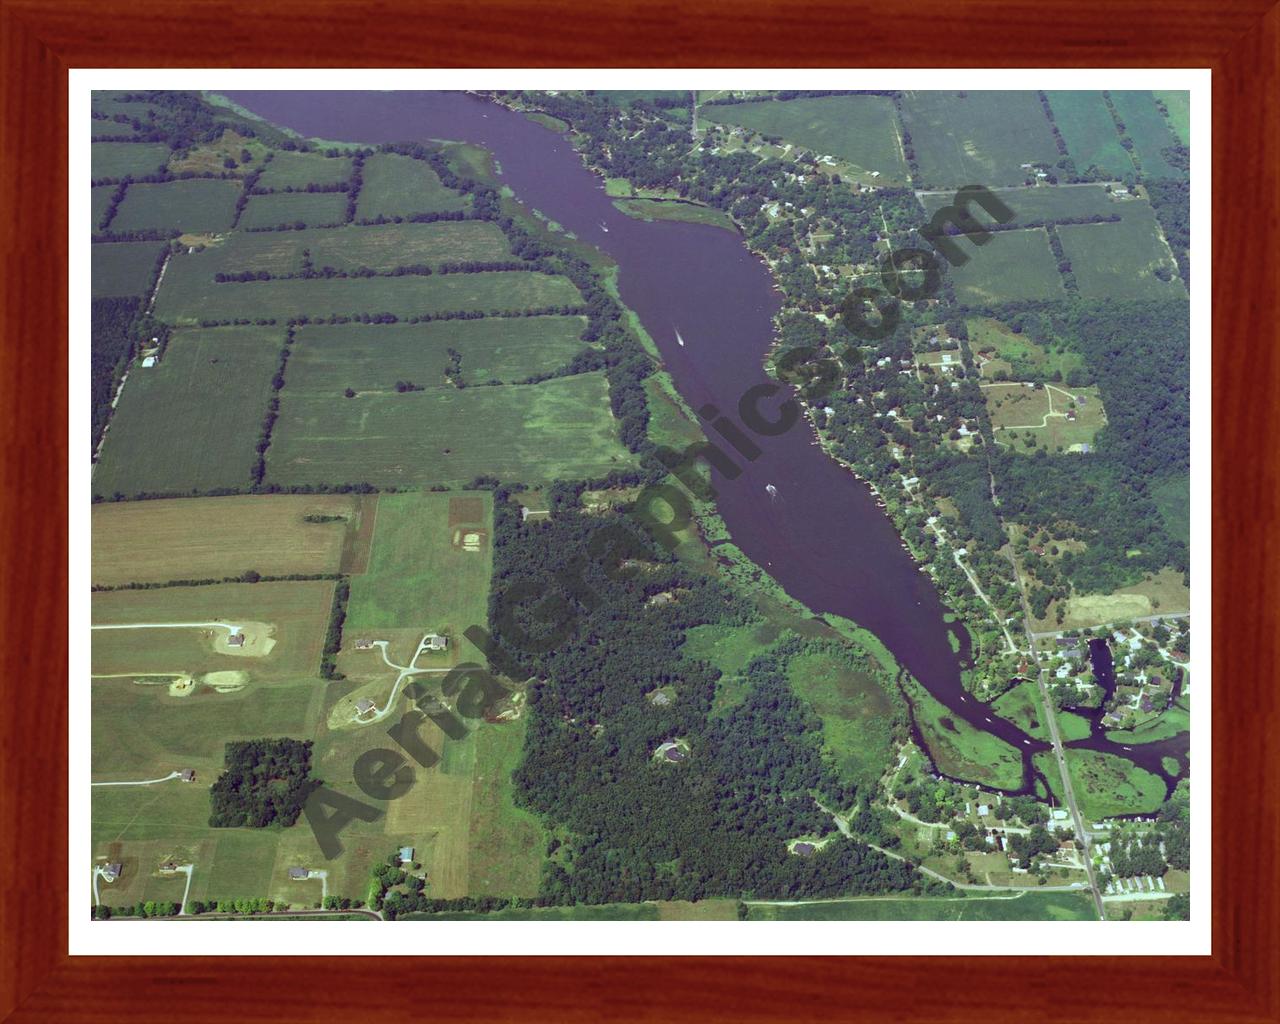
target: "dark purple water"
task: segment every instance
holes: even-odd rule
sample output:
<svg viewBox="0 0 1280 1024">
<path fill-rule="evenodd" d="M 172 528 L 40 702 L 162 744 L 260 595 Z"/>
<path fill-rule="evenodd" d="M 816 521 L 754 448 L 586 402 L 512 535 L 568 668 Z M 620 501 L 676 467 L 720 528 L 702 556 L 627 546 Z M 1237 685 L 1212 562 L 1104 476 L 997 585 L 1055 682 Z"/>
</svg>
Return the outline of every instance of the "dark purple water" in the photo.
<svg viewBox="0 0 1280 1024">
<path fill-rule="evenodd" d="M 366 143 L 439 139 L 474 142 L 494 153 L 505 181 L 521 200 L 611 256 L 619 266 L 619 292 L 656 341 L 680 391 L 695 410 L 710 402 L 738 422 L 738 401 L 752 386 L 769 382 L 761 366 L 772 337 L 771 319 L 782 303 L 767 267 L 731 232 L 709 226 L 633 219 L 615 210 L 598 177 L 587 170 L 569 141 L 514 112 L 461 93 L 405 92 L 258 92 L 227 93 L 244 108 L 308 137 Z M 719 509 L 735 544 L 808 608 L 849 618 L 874 633 L 906 668 L 956 716 L 1015 745 L 1023 754 L 1029 786 L 1031 753 L 1049 748 L 964 695 L 958 656 L 951 650 L 944 608 L 928 576 L 921 573 L 867 487 L 817 448 L 805 420 L 778 437 L 754 437 L 763 453 L 753 462 L 734 456 L 742 474 L 730 481 L 715 473 Z M 780 397 L 760 407 L 770 417 Z M 1110 753 L 1120 750 L 1099 737 Z"/>
</svg>

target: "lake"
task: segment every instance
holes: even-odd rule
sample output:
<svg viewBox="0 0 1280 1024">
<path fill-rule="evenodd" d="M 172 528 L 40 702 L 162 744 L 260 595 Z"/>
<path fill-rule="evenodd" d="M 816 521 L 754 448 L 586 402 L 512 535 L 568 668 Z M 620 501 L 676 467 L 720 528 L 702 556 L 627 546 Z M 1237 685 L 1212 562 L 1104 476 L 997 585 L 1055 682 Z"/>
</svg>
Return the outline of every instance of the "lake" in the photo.
<svg viewBox="0 0 1280 1024">
<path fill-rule="evenodd" d="M 504 181 L 524 203 L 608 254 L 619 265 L 619 294 L 652 335 L 681 394 L 696 411 L 712 406 L 740 425 L 739 401 L 752 387 L 771 383 L 762 366 L 772 340 L 772 318 L 783 302 L 768 269 L 734 232 L 710 226 L 665 221 L 643 222 L 620 213 L 566 138 L 488 101 L 458 93 L 414 92 L 256 92 L 226 93 L 243 108 L 308 137 L 366 143 L 443 139 L 476 143 L 494 153 Z M 920 572 L 869 488 L 818 448 L 807 422 L 803 419 L 778 437 L 751 436 L 762 452 L 752 461 L 720 442 L 741 472 L 732 480 L 714 472 L 718 509 L 736 545 L 810 610 L 847 617 L 875 634 L 893 654 L 952 714 L 1015 745 L 1024 757 L 1024 782 L 1031 784 L 1030 754 L 1049 748 L 974 700 L 963 700 L 960 655 L 952 649 L 945 609 L 928 575 Z M 772 418 L 784 394 L 760 403 L 761 414 Z M 1120 748 L 1099 736 L 1084 742 L 1118 753 Z"/>
</svg>

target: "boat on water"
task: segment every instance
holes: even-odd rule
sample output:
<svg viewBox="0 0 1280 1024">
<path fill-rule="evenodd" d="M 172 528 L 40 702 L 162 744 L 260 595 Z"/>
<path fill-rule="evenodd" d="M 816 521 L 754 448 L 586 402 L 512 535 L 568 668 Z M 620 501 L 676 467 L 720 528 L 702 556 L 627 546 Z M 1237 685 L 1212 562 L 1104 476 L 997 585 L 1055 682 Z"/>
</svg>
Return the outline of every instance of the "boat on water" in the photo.
<svg viewBox="0 0 1280 1024">
<path fill-rule="evenodd" d="M 778 492 L 776 487 L 771 484 L 767 484 L 765 490 L 772 498 L 776 498 Z"/>
<path fill-rule="evenodd" d="M 602 221 L 600 224 L 601 229 L 606 233 L 609 233 L 609 228 Z"/>
<path fill-rule="evenodd" d="M 673 328 L 677 342 L 681 347 L 684 347 L 685 343 L 677 328 Z"/>
</svg>

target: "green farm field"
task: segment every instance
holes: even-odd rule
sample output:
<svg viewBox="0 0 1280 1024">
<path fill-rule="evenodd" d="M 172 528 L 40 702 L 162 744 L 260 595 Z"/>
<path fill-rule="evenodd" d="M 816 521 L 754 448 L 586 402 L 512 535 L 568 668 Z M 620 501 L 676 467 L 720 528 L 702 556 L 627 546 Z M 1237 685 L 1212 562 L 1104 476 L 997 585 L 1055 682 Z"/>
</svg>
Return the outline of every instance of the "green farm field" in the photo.
<svg viewBox="0 0 1280 1024">
<path fill-rule="evenodd" d="M 1007 223 L 1014 225 L 1030 224 L 1079 217 L 1094 217 L 1121 214 L 1139 200 L 1115 198 L 1101 185 L 1043 186 L 1013 187 L 994 190 L 996 197 L 1012 211 L 1014 218 Z M 954 202 L 954 193 L 928 193 L 920 196 L 920 200 L 929 216 Z M 980 223 L 994 223 L 993 218 L 976 202 L 970 209 Z M 976 260 L 984 250 L 971 251 Z"/>
<path fill-rule="evenodd" d="M 368 482 L 377 486 L 408 486 L 438 483 L 460 485 L 483 473 L 536 484 L 560 478 L 592 478 L 632 464 L 632 457 L 620 443 L 603 372 L 592 372 L 526 386 L 435 388 L 423 392 L 368 394 L 351 399 L 329 393 L 315 395 L 285 388 L 267 459 L 267 480 L 279 484 Z"/>
<path fill-rule="evenodd" d="M 924 185 L 930 188 L 957 188 L 968 185 L 999 186 L 1021 184 L 1028 174 L 1021 163 L 1057 164 L 1057 148 L 1035 91 L 977 91 L 962 93 L 947 91 L 907 91 L 902 102 L 904 122 L 911 135 Z"/>
<path fill-rule="evenodd" d="M 1064 298 L 1065 293 L 1045 228 L 996 232 L 986 245 L 974 251 L 967 263 L 950 268 L 959 301 L 980 306 L 1027 300 L 1048 300 Z"/>
<path fill-rule="evenodd" d="M 398 381 L 409 381 L 419 386 L 452 388 L 444 374 L 450 363 L 449 348 L 461 353 L 461 380 L 468 385 L 486 384 L 494 379 L 511 384 L 560 369 L 588 347 L 579 339 L 587 323 L 584 317 L 547 316 L 438 321 L 421 324 L 307 326 L 298 330 L 288 367 L 288 387 L 312 395 L 340 396 L 349 387 L 362 394 L 370 392 L 393 392 Z"/>
<path fill-rule="evenodd" d="M 174 281 L 167 274 L 156 301 L 156 315 L 170 322 L 190 324 L 209 319 L 319 317 L 368 313 L 390 313 L 403 317 L 447 311 L 487 312 L 581 305 L 581 295 L 567 278 L 526 271 L 368 278 L 301 279 L 215 284 L 203 280 L 191 281 L 177 265 L 172 270 Z"/>
<path fill-rule="evenodd" d="M 1187 172 L 1169 163 L 1163 151 L 1177 144 L 1178 140 L 1156 105 L 1155 98 L 1150 91 L 1110 91 L 1110 97 L 1133 143 L 1144 174 L 1151 177 L 1186 180 Z"/>
<path fill-rule="evenodd" d="M 788 666 L 788 678 L 793 690 L 809 704 L 821 719 L 824 752 L 829 755 L 842 782 L 855 785 L 862 791 L 872 791 L 888 764 L 892 762 L 895 749 L 893 729 L 897 708 L 875 677 L 852 668 L 837 656 L 827 653 L 812 653 L 793 658 Z"/>
<path fill-rule="evenodd" d="M 327 157 L 321 154 L 284 151 L 276 151 L 264 167 L 256 183 L 259 188 L 277 190 L 287 188 L 304 189 L 308 184 L 331 185 L 348 181 L 352 174 L 352 160 L 348 157 Z"/>
<path fill-rule="evenodd" d="M 829 155 L 846 160 L 867 171 L 879 171 L 887 181 L 906 182 L 907 168 L 900 141 L 893 102 L 888 97 L 849 95 L 701 107 L 699 113 L 704 120 L 741 126 L 764 135 L 776 136 L 821 155 Z"/>
<path fill-rule="evenodd" d="M 1083 173 L 1095 166 L 1102 174 L 1118 179 L 1134 172 L 1134 165 L 1122 143 L 1114 122 L 1099 91 L 1048 91 L 1048 96 L 1055 121 L 1078 170 Z"/>
<path fill-rule="evenodd" d="M 434 266 L 445 261 L 494 261 L 511 259 L 505 235 L 496 225 L 482 221 L 394 224 L 266 232 L 235 232 L 175 261 L 166 276 L 165 288 L 178 292 L 165 297 L 180 306 L 188 295 L 196 298 L 213 286 L 218 273 L 266 272 L 279 275 L 297 273 L 303 269 L 304 252 L 309 252 L 313 268 L 349 271 L 365 268 L 383 272 L 407 265 L 429 264 Z"/>
<path fill-rule="evenodd" d="M 1168 111 L 1168 124 L 1183 145 L 1190 146 L 1190 93 L 1184 90 L 1180 91 L 1163 91 L 1157 90 L 1152 93 L 1157 99 L 1164 102 Z"/>
<path fill-rule="evenodd" d="M 91 144 L 91 174 L 94 181 L 144 176 L 158 173 L 165 167 L 170 155 L 169 147 L 163 143 L 95 142 Z"/>
<path fill-rule="evenodd" d="M 339 572 L 352 542 L 362 533 L 363 518 L 373 518 L 376 496 L 336 495 L 239 495 L 222 497 L 104 503 L 92 506 L 92 581 L 96 586 L 192 579 L 220 579 L 253 570 L 264 576 Z M 327 518 L 326 522 L 307 522 L 307 516 Z"/>
<path fill-rule="evenodd" d="M 1014 895 L 973 895 L 958 897 L 912 897 L 864 898 L 810 902 L 795 905 L 751 903 L 748 920 L 781 921 L 917 920 L 922 921 L 1020 921 L 1097 920 L 1087 893 L 1025 891 Z"/>
<path fill-rule="evenodd" d="M 238 226 L 243 229 L 268 228 L 284 224 L 292 225 L 301 223 L 311 228 L 324 228 L 343 224 L 346 215 L 347 197 L 345 193 L 336 192 L 314 193 L 301 192 L 281 193 L 251 196 L 241 216 Z"/>
<path fill-rule="evenodd" d="M 155 272 L 158 257 L 165 247 L 164 242 L 134 242 L 130 243 L 94 243 L 91 248 L 91 294 L 93 298 L 129 296 L 145 297 Z"/>
<path fill-rule="evenodd" d="M 1094 751 L 1075 749 L 1067 747 L 1066 757 L 1074 791 L 1082 814 L 1088 821 L 1096 821 L 1109 816 L 1150 812 L 1157 810 L 1165 797 L 1165 784 L 1161 778 L 1136 766 L 1122 758 Z M 1062 802 L 1061 781 L 1056 762 L 1050 751 L 1035 755 L 1035 762 L 1047 779 L 1055 797 Z"/>
<path fill-rule="evenodd" d="M 283 341 L 283 329 L 270 327 L 239 327 L 175 332 L 161 361 L 151 368 L 134 367 L 124 388 L 93 477 L 93 493 L 106 496 L 147 492 L 171 493 L 248 485 L 256 456 L 255 448 Z"/>
<path fill-rule="evenodd" d="M 161 183 L 130 185 L 110 229 L 117 232 L 174 229 L 187 233 L 219 232 L 229 229 L 233 221 L 236 202 L 240 193 L 240 184 L 236 181 L 217 179 L 188 179 Z"/>
<path fill-rule="evenodd" d="M 1058 226 L 1058 231 L 1065 254 L 1070 261 L 1082 297 L 1086 299 L 1147 299 L 1158 298 L 1185 299 L 1187 294 L 1175 261 L 1161 234 L 1153 212 L 1148 204 L 1134 201 L 1116 205 L 1123 219 L 1118 222 Z"/>
<path fill-rule="evenodd" d="M 378 152 L 365 160 L 362 173 L 363 183 L 357 202 L 356 217 L 359 221 L 380 217 L 405 217 L 421 213 L 462 211 L 470 206 L 470 197 L 444 187 L 429 163 L 399 154 Z"/>
<path fill-rule="evenodd" d="M 316 678 L 332 605 L 333 580 L 221 584 L 202 586 L 95 592 L 92 597 L 93 626 L 212 622 L 265 623 L 273 644 L 265 654 L 229 653 L 215 649 L 215 636 L 225 638 L 226 631 L 203 627 L 93 629 L 91 660 L 93 675 L 127 677 L 235 672 L 248 673 L 246 684 Z M 198 693 L 181 698 L 196 702 L 215 698 Z M 261 651 L 268 645 L 262 640 L 254 648 Z"/>
</svg>

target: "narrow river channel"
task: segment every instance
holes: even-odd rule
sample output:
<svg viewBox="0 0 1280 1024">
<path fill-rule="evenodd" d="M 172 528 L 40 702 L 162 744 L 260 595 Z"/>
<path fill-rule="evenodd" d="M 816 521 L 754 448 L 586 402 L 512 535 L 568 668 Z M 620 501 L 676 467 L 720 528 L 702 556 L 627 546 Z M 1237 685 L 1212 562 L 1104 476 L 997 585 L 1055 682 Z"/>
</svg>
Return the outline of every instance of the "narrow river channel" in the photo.
<svg viewBox="0 0 1280 1024">
<path fill-rule="evenodd" d="M 772 335 L 771 319 L 783 303 L 768 269 L 737 234 L 713 226 L 633 219 L 619 212 L 567 139 L 499 105 L 459 93 L 411 92 L 291 92 L 257 91 L 225 94 L 247 110 L 308 137 L 365 143 L 441 139 L 477 143 L 495 154 L 504 180 L 524 203 L 608 254 L 619 266 L 619 293 L 655 340 L 681 394 L 696 411 L 710 404 L 737 421 L 738 400 L 753 386 L 768 381 L 762 366 Z M 810 610 L 843 616 L 870 630 L 920 682 L 958 717 L 1013 744 L 1024 756 L 1024 791 L 1031 791 L 1031 754 L 1049 749 L 965 694 L 943 607 L 930 578 L 920 571 L 867 486 L 826 455 L 803 420 L 781 436 L 756 438 L 763 454 L 753 461 L 735 459 L 742 472 L 732 481 L 716 473 L 717 505 L 735 544 Z M 1078 745 L 1119 754 L 1168 779 L 1159 765 L 1166 743 L 1124 749 L 1096 734 Z"/>
</svg>

